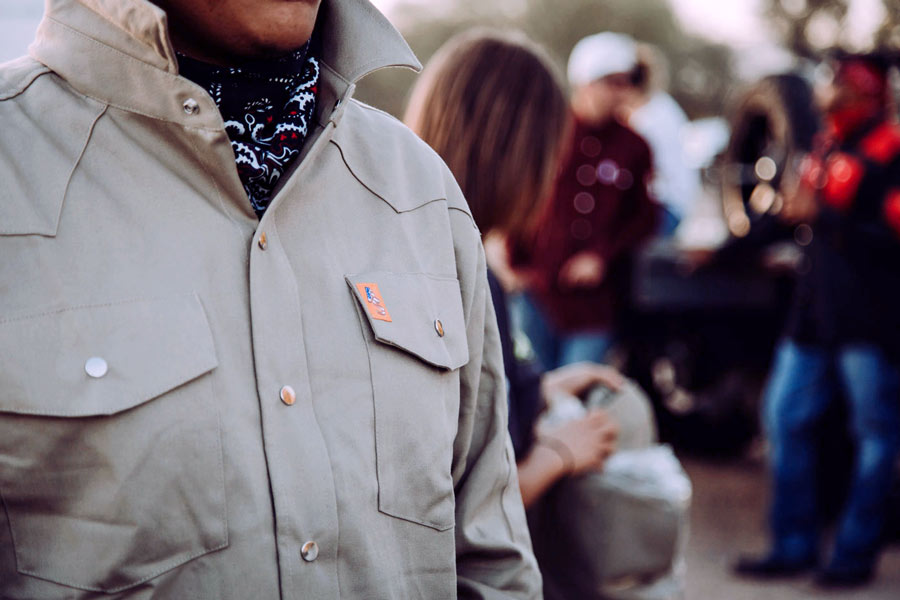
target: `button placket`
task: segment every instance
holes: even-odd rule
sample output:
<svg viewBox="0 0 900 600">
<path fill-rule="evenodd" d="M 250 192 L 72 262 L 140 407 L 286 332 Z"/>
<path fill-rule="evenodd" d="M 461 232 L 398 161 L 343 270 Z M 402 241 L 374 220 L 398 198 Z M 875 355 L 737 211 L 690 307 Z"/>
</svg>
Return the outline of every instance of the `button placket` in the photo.
<svg viewBox="0 0 900 600">
<path fill-rule="evenodd" d="M 273 216 L 278 204 L 272 204 L 257 226 L 254 236 L 249 238 L 251 323 L 256 374 L 263 424 L 263 437 L 273 505 L 279 524 L 276 538 L 283 589 L 302 588 L 302 597 L 338 597 L 336 561 L 319 561 L 318 556 L 327 546 L 329 559 L 337 546 L 338 523 L 334 476 L 328 451 L 311 398 L 308 361 L 297 275 L 288 259 Z M 309 579 L 301 567 L 307 565 L 301 553 L 303 544 L 316 539 L 316 561 L 310 567 L 329 576 Z M 259 248 L 261 233 L 265 233 L 266 252 Z M 317 479 L 315 487 L 308 484 L 311 474 Z M 302 461 L 305 468 L 297 468 L 297 461 Z M 303 502 L 297 501 L 301 492 Z"/>
</svg>

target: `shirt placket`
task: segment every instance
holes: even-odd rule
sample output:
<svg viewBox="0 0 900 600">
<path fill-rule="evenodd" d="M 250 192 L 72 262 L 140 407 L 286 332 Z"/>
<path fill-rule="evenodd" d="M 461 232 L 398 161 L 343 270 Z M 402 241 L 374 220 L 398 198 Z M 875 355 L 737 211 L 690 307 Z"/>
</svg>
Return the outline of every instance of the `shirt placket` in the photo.
<svg viewBox="0 0 900 600">
<path fill-rule="evenodd" d="M 276 224 L 276 215 L 280 205 L 284 211 L 301 203 L 294 190 L 288 200 L 280 191 L 264 215 L 254 236 L 250 254 L 250 307 L 257 386 L 261 406 L 262 432 L 276 523 L 276 538 L 282 594 L 289 598 L 339 598 L 337 566 L 338 544 L 337 499 L 329 454 L 313 405 L 298 285 L 302 284 L 302 274 L 295 272 L 284 248 Z M 303 162 L 309 161 L 326 140 L 320 139 Z M 292 174 L 292 178 L 302 176 L 302 165 Z"/>
</svg>

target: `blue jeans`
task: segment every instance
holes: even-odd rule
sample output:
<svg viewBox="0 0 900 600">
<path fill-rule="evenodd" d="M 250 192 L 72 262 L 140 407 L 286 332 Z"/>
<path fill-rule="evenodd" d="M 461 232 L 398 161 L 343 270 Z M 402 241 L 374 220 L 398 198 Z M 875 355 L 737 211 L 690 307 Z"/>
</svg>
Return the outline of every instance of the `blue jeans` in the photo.
<svg viewBox="0 0 900 600">
<path fill-rule="evenodd" d="M 866 344 L 847 345 L 831 352 L 819 347 L 799 345 L 789 340 L 779 344 L 765 396 L 764 419 L 771 445 L 774 483 L 771 525 L 774 539 L 773 553 L 787 560 L 805 560 L 818 555 L 818 505 L 816 495 L 816 426 L 832 399 L 835 385 L 840 385 L 848 403 L 850 432 L 856 448 L 855 460 L 848 498 L 839 520 L 831 568 L 851 571 L 871 569 L 877 557 L 887 509 L 886 503 L 900 446 L 900 372 L 877 347 Z"/>
<path fill-rule="evenodd" d="M 551 325 L 535 302 L 526 292 L 511 299 L 514 325 L 525 334 L 529 341 L 539 362 L 544 369 L 551 370 L 564 365 L 584 361 L 602 363 L 612 344 L 612 335 L 606 331 L 591 330 L 574 332 L 559 332 Z"/>
<path fill-rule="evenodd" d="M 657 236 L 662 237 L 668 237 L 674 234 L 681 222 L 681 217 L 677 216 L 675 213 L 665 206 L 660 206 L 660 219 L 658 227 Z"/>
</svg>

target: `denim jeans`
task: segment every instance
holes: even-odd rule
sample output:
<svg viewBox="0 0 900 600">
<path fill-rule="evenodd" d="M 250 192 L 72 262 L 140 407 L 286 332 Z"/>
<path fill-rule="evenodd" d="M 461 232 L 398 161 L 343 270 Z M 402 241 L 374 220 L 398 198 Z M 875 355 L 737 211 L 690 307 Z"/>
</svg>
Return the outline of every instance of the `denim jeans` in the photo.
<svg viewBox="0 0 900 600">
<path fill-rule="evenodd" d="M 668 237 L 673 235 L 680 224 L 682 219 L 678 216 L 666 206 L 662 206 L 660 209 L 659 223 L 657 233 L 657 237 Z"/>
<path fill-rule="evenodd" d="M 564 365 L 584 361 L 602 363 L 612 344 L 612 335 L 606 331 L 591 330 L 572 332 L 562 332 L 555 330 L 535 302 L 526 292 L 511 299 L 513 319 L 516 327 L 526 335 L 541 366 L 548 371 Z"/>
<path fill-rule="evenodd" d="M 853 571 L 871 569 L 877 557 L 887 509 L 886 503 L 900 446 L 900 375 L 896 365 L 889 362 L 877 347 L 865 344 L 847 345 L 831 351 L 786 340 L 779 345 L 766 392 L 764 421 L 771 444 L 774 485 L 771 524 L 774 538 L 773 553 L 787 560 L 805 560 L 818 555 L 818 505 L 816 495 L 816 426 L 834 396 L 835 386 L 839 386 L 848 403 L 850 433 L 856 448 L 855 459 L 848 498 L 839 520 L 831 568 Z"/>
</svg>

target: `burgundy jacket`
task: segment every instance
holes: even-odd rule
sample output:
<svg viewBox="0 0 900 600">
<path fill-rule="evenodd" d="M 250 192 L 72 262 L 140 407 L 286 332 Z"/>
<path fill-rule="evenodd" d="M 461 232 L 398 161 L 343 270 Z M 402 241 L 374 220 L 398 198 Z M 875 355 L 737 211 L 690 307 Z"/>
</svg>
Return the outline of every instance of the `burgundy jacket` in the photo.
<svg viewBox="0 0 900 600">
<path fill-rule="evenodd" d="M 577 123 L 553 193 L 534 235 L 511 242 L 511 254 L 514 267 L 531 270 L 536 276 L 531 293 L 555 328 L 561 331 L 607 330 L 611 327 L 625 287 L 627 259 L 639 244 L 654 232 L 659 218 L 659 205 L 649 196 L 648 187 L 651 171 L 651 153 L 647 144 L 635 133 L 614 119 L 599 127 Z M 558 275 L 563 264 L 575 254 L 585 250 L 596 252 L 606 263 L 606 276 L 599 286 L 589 288 L 569 289 L 560 286 Z"/>
</svg>

